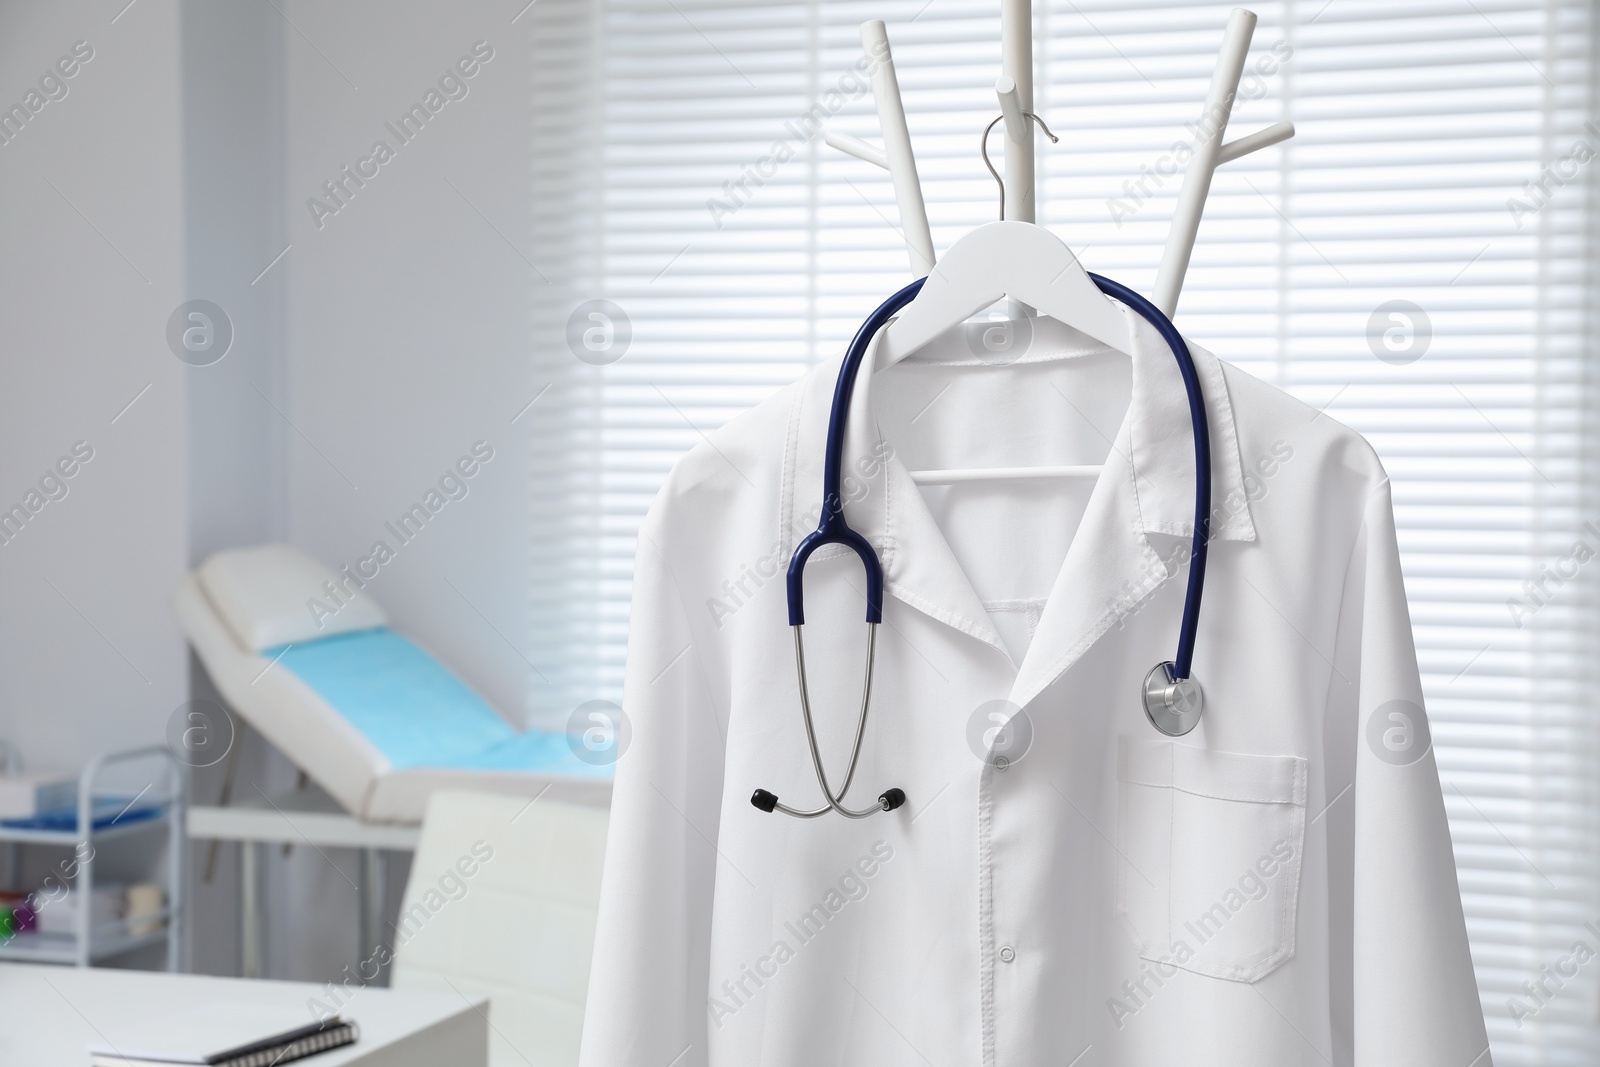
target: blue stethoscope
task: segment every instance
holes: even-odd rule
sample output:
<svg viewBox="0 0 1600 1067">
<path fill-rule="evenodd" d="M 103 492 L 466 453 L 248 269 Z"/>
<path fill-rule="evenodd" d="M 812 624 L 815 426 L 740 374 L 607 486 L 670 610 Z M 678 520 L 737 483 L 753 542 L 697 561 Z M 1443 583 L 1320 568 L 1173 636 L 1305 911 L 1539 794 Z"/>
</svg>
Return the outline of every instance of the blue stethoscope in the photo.
<svg viewBox="0 0 1600 1067">
<path fill-rule="evenodd" d="M 893 295 L 872 313 L 854 335 L 836 382 L 826 442 L 822 517 L 817 529 L 800 542 L 792 557 L 786 577 L 789 621 L 793 634 L 802 715 L 811 758 L 826 804 L 809 811 L 788 806 L 766 789 L 755 789 L 750 802 L 765 812 L 777 810 L 798 818 L 814 818 L 833 811 L 855 820 L 903 806 L 907 798 L 902 788 L 890 788 L 879 795 L 876 805 L 857 812 L 842 803 L 853 782 L 863 742 L 872 687 L 876 627 L 882 617 L 883 576 L 880 560 L 870 543 L 846 523 L 840 491 L 845 429 L 855 378 L 874 335 L 919 293 L 926 279 L 918 279 Z M 831 544 L 843 544 L 858 553 L 866 572 L 868 637 L 867 666 L 853 747 L 840 789 L 832 789 L 819 751 L 808 694 L 803 646 L 803 574 L 807 560 L 818 548 Z M 1191 671 L 1205 572 L 1211 503 L 1209 427 L 1199 380 L 1187 345 L 1165 314 L 1137 293 L 1109 279 L 1090 273 L 1089 277 L 1107 295 L 1131 307 L 1154 326 L 1168 344 L 1178 364 L 1187 393 L 1195 447 L 1196 479 L 1195 517 L 1190 570 L 1175 660 L 1158 663 L 1145 677 L 1141 694 L 1149 722 L 1165 736 L 1183 736 L 1198 724 L 1202 711 L 1202 692 Z"/>
</svg>

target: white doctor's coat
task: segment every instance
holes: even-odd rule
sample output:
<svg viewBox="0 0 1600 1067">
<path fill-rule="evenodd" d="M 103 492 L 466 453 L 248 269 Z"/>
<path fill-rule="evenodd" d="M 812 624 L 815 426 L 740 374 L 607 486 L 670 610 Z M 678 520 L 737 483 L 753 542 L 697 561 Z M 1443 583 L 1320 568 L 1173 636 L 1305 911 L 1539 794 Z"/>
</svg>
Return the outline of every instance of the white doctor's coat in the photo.
<svg viewBox="0 0 1600 1067">
<path fill-rule="evenodd" d="M 887 581 L 870 721 L 850 806 L 867 807 L 888 786 L 905 789 L 906 806 L 862 820 L 792 818 L 750 805 L 759 786 L 802 808 L 821 803 L 802 729 L 783 578 L 794 544 L 817 524 L 835 359 L 722 429 L 675 466 L 639 534 L 624 704 L 634 733 L 617 772 L 581 1062 L 587 1067 L 1177 1065 L 1487 1067 L 1489 1059 L 1437 774 L 1424 715 L 1385 472 L 1365 440 L 1314 409 L 1194 348 L 1209 415 L 1213 455 L 1213 532 L 1194 668 L 1206 705 L 1199 728 L 1177 740 L 1156 733 L 1141 708 L 1141 679 L 1175 651 L 1194 510 L 1191 425 L 1177 365 L 1155 331 L 1130 312 L 1136 330 L 1133 360 L 1041 319 L 1030 349 L 1008 366 L 985 365 L 957 336 L 856 385 L 845 456 L 846 517 L 879 551 Z M 837 783 L 850 749 L 865 656 L 864 573 L 854 553 L 831 547 L 814 555 L 805 575 L 808 671 L 824 759 Z M 992 482 L 920 489 L 908 469 L 1100 462 L 1099 479 Z"/>
</svg>

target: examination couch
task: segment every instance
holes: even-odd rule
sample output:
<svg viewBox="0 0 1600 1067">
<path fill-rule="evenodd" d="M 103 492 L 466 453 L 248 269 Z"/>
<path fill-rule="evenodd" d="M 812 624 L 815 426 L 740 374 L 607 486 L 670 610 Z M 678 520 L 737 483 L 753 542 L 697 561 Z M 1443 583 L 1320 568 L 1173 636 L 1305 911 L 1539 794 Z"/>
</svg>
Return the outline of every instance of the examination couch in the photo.
<svg viewBox="0 0 1600 1067">
<path fill-rule="evenodd" d="M 580 759 L 566 734 L 516 729 L 436 657 L 397 630 L 370 594 L 291 546 L 274 544 L 218 552 L 181 581 L 174 600 L 180 627 L 230 708 L 356 817 L 372 822 L 419 823 L 432 793 L 443 788 L 537 797 L 597 806 L 609 804 L 612 768 Z M 311 599 L 337 610 L 307 610 Z"/>
</svg>

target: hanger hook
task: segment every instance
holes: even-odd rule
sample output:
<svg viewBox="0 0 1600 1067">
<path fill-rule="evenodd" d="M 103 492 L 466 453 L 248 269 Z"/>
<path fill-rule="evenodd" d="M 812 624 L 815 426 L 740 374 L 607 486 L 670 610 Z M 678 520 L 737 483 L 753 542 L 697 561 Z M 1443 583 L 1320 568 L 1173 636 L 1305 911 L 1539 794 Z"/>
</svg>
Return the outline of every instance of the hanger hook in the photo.
<svg viewBox="0 0 1600 1067">
<path fill-rule="evenodd" d="M 987 151 L 988 138 L 994 127 L 1005 118 L 1003 113 L 986 126 L 981 137 L 980 148 L 983 161 L 999 187 L 1000 220 L 1004 221 L 1006 192 L 1004 180 L 993 165 Z M 1042 118 L 1032 112 L 1022 111 L 1023 115 L 1037 123 L 1052 143 L 1059 143 L 1059 139 L 1049 128 Z"/>
</svg>

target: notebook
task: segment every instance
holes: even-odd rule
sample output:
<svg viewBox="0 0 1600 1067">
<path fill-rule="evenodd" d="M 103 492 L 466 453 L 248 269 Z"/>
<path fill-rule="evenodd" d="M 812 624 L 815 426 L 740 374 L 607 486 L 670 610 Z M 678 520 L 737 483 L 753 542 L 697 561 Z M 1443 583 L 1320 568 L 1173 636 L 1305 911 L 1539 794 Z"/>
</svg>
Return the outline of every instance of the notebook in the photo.
<svg viewBox="0 0 1600 1067">
<path fill-rule="evenodd" d="M 121 1034 L 101 1034 L 101 1042 L 89 1045 L 91 1067 L 172 1067 L 176 1065 L 203 1065 L 207 1067 L 272 1067 L 356 1042 L 360 1031 L 354 1022 L 337 1016 L 324 1021 L 308 1021 L 304 1007 L 223 1002 L 192 1008 L 181 1013 L 151 1018 Z"/>
</svg>

